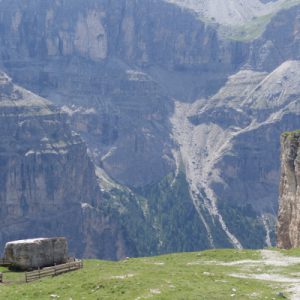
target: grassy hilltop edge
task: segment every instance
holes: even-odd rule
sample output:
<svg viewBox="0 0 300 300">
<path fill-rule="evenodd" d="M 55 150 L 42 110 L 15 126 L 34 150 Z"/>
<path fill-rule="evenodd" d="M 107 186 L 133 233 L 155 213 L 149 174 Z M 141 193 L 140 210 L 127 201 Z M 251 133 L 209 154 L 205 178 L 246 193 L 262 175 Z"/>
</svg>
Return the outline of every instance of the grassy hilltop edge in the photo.
<svg viewBox="0 0 300 300">
<path fill-rule="evenodd" d="M 28 284 L 15 281 L 23 279 L 24 273 L 4 273 L 6 283 L 0 285 L 0 299 L 64 299 L 68 300 L 87 299 L 129 299 L 134 300 L 149 299 L 218 299 L 277 299 L 288 298 L 295 293 L 300 281 L 300 250 L 282 251 L 276 250 L 239 250 L 227 249 L 225 250 L 212 250 L 200 252 L 172 254 L 155 257 L 139 258 L 131 258 L 117 262 L 94 260 L 85 260 L 83 269 L 55 277 L 42 279 Z M 0 271 L 7 271 L 4 267 Z"/>
</svg>

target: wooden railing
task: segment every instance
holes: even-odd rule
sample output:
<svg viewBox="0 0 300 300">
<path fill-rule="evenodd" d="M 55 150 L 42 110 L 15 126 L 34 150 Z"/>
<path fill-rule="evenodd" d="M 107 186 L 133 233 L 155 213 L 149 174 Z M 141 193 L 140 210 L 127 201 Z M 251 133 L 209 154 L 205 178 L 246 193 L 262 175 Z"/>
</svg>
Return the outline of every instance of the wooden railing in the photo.
<svg viewBox="0 0 300 300">
<path fill-rule="evenodd" d="M 76 270 L 83 268 L 83 264 L 81 260 L 75 260 L 75 261 L 64 264 L 58 265 L 37 270 L 25 273 L 25 280 L 27 283 L 30 282 L 37 280 L 44 277 L 55 276 L 68 272 Z"/>
<path fill-rule="evenodd" d="M 0 266 L 5 266 L 6 267 L 12 264 L 7 260 L 4 258 L 0 258 Z"/>
</svg>

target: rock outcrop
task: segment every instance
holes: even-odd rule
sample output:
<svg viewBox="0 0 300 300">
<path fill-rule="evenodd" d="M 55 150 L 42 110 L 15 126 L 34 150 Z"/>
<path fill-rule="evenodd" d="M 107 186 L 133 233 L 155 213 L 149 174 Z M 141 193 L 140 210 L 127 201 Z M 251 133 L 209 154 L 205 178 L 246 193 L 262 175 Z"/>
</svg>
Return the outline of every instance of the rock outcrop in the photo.
<svg viewBox="0 0 300 300">
<path fill-rule="evenodd" d="M 300 12 L 299 2 L 298 5 L 290 9 L 285 9 L 279 12 L 272 19 L 266 27 L 265 30 L 260 37 L 252 41 L 251 44 L 248 63 L 254 68 L 258 70 L 271 71 L 278 66 L 288 60 L 299 60 L 300 56 L 299 51 L 295 50 L 299 48 L 300 32 L 300 26 L 299 22 Z"/>
<path fill-rule="evenodd" d="M 281 135 L 281 162 L 280 205 L 278 217 L 277 234 L 277 245 L 278 247 L 287 249 L 300 246 L 300 131 L 288 132 Z"/>
<path fill-rule="evenodd" d="M 287 61 L 271 73 L 243 70 L 230 77 L 227 83 L 217 94 L 205 101 L 197 101 L 191 105 L 178 102 L 175 114 L 173 118 L 174 129 L 174 136 L 180 146 L 180 154 L 186 169 L 186 174 L 191 185 L 195 206 L 199 206 L 199 199 L 207 199 L 206 206 L 212 215 L 227 226 L 226 231 L 233 244 L 238 245 L 230 233 L 234 235 L 243 247 L 261 247 L 275 242 L 274 228 L 278 194 L 280 145 L 279 140 L 280 133 L 300 126 L 300 104 L 299 100 L 300 88 L 300 61 Z"/>
<path fill-rule="evenodd" d="M 283 5 L 288 0 L 276 0 L 271 2 L 267 0 L 266 1 L 256 0 L 251 1 L 243 0 L 236 1 L 232 0 L 227 1 L 217 0 L 206 0 L 202 1 L 194 0 L 165 0 L 168 2 L 173 3 L 188 9 L 195 11 L 202 19 L 207 20 L 211 22 L 216 22 L 222 25 L 228 25 L 232 26 L 243 25 L 260 17 L 265 17 L 281 9 Z"/>
<path fill-rule="evenodd" d="M 72 2 L 43 0 L 29 1 L 24 6 L 21 0 L 6 1 L 0 2 L 0 22 L 4 33 L 0 38 L 0 48 L 1 62 L 12 77 L 21 85 L 61 106 L 65 106 L 72 115 L 72 128 L 79 132 L 87 143 L 95 162 L 102 167 L 116 181 L 131 187 L 142 187 L 159 181 L 175 169 L 175 165 L 172 150 L 174 146 L 170 137 L 171 126 L 169 121 L 174 109 L 173 95 L 186 101 L 213 92 L 224 82 L 228 74 L 235 70 L 246 60 L 248 53 L 248 46 L 238 41 L 228 41 L 220 39 L 215 28 L 207 25 L 192 13 L 164 1 L 142 0 L 137 2 L 133 1 L 77 0 Z"/>
<path fill-rule="evenodd" d="M 62 228 L 68 228 L 69 236 L 75 236 L 75 229 L 80 228 L 81 242 L 70 240 L 70 249 L 76 249 L 84 255 L 117 258 L 123 255 L 145 255 L 168 251 L 193 250 L 211 247 L 261 247 L 271 245 L 277 208 L 279 169 L 278 159 L 279 153 L 278 133 L 299 126 L 299 63 L 293 60 L 299 59 L 299 7 L 282 11 L 272 19 L 271 15 L 288 2 L 284 0 L 266 4 L 261 1 L 231 1 L 229 6 L 218 11 L 213 8 L 223 1 L 131 0 L 75 0 L 71 2 L 66 0 L 1 0 L 0 5 L 0 64 L 17 83 L 50 100 L 62 109 L 48 117 L 37 115 L 43 126 L 24 123 L 21 116 L 22 130 L 14 137 L 3 139 L 3 150 L 29 141 L 31 146 L 34 136 L 38 136 L 34 149 L 30 146 L 16 164 L 22 166 L 19 172 L 10 173 L 13 168 L 4 167 L 3 192 L 16 202 L 3 197 L 3 216 L 9 212 L 15 222 L 30 219 L 38 213 L 38 207 L 44 207 L 50 217 L 42 215 L 41 220 L 51 220 L 54 229 L 58 229 L 53 220 L 58 210 L 64 213 Z M 29 225 L 21 232 L 21 226 L 7 230 L 8 235 L 3 239 L 20 238 L 29 231 Z M 221 34 L 224 27 L 238 25 L 239 32 L 229 38 Z M 89 158 L 83 141 L 69 129 L 53 133 L 53 128 L 73 128 L 87 144 Z M 21 171 L 31 178 L 30 182 L 13 181 Z M 13 191 L 12 186 L 21 186 L 22 193 L 15 196 L 4 191 Z M 59 151 L 58 161 L 44 151 Z M 68 208 L 74 205 L 76 213 L 67 214 Z M 8 91 L 12 86 L 6 85 L 2 89 Z M 257 11 L 255 7 L 272 9 Z M 45 128 L 48 133 L 42 134 L 40 128 Z M 53 206 L 44 199 L 53 199 Z M 100 181 L 101 196 L 97 196 Z M 5 135 L 14 129 L 12 124 Z M 54 235 L 67 235 L 61 231 Z M 165 210 L 174 212 L 166 215 Z"/>
<path fill-rule="evenodd" d="M 0 217 L 1 221 L 0 244 L 4 244 L 9 241 L 27 238 L 34 236 L 66 236 L 69 242 L 70 254 L 79 257 L 101 257 L 109 259 L 116 259 L 133 254 L 124 242 L 126 233 L 118 228 L 118 220 L 112 221 L 104 212 L 104 203 L 95 172 L 95 168 L 87 154 L 86 145 L 79 136 L 70 129 L 67 123 L 66 115 L 48 101 L 14 84 L 7 74 L 0 72 L 0 168 Z"/>
<path fill-rule="evenodd" d="M 4 253 L 4 258 L 10 263 L 12 268 L 24 271 L 51 266 L 58 264 L 62 264 L 68 262 L 68 247 L 67 240 L 61 237 L 59 238 L 42 238 L 23 240 L 14 241 L 6 243 Z"/>
</svg>

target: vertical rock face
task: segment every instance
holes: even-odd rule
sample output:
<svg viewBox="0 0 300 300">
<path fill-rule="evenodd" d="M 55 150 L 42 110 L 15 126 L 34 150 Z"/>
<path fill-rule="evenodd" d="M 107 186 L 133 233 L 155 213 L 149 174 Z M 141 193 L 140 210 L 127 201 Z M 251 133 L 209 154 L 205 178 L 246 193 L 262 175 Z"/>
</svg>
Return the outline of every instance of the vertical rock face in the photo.
<svg viewBox="0 0 300 300">
<path fill-rule="evenodd" d="M 257 69 L 270 71 L 274 69 L 275 66 L 281 64 L 287 60 L 300 60 L 300 53 L 295 49 L 299 49 L 300 39 L 300 5 L 287 10 L 283 10 L 273 17 L 272 20 L 265 30 L 261 37 L 253 41 L 249 54 L 249 64 L 250 64 Z"/>
<path fill-rule="evenodd" d="M 210 210 L 216 214 L 219 213 L 231 233 L 237 236 L 243 247 L 261 247 L 275 242 L 274 229 L 275 221 L 272 217 L 277 208 L 279 173 L 280 133 L 300 126 L 299 83 L 300 65 L 299 61 L 287 61 L 270 74 L 245 70 L 231 76 L 227 83 L 218 93 L 203 104 L 199 101 L 189 108 L 178 103 L 176 114 L 174 120 L 176 138 L 181 146 L 180 150 L 186 167 L 186 174 L 193 184 L 194 192 L 200 185 L 207 196 L 211 199 L 215 199 L 215 204 L 212 200 Z M 182 121 L 182 116 L 186 115 L 189 121 Z"/>
<path fill-rule="evenodd" d="M 39 236 L 66 236 L 69 241 L 71 255 L 90 257 L 101 257 L 109 259 L 116 259 L 130 254 L 123 242 L 123 235 L 119 233 L 117 222 L 111 222 L 109 217 L 105 217 L 102 208 L 102 202 L 100 190 L 93 165 L 87 154 L 86 146 L 79 136 L 70 130 L 66 122 L 66 115 L 46 100 L 14 84 L 6 74 L 0 73 L 0 188 L 0 218 L 1 222 L 0 245 L 8 241 Z M 99 247 L 99 240 L 104 242 Z M 103 241 L 110 240 L 109 244 Z"/>
<path fill-rule="evenodd" d="M 300 132 L 284 133 L 281 138 L 282 151 L 281 158 L 281 173 L 280 196 L 280 206 L 278 219 L 277 238 L 277 243 L 278 247 L 283 248 L 300 247 Z"/>
<path fill-rule="evenodd" d="M 192 13 L 163 1 L 143 0 L 139 1 L 99 0 L 54 1 L 46 0 L 30 0 L 26 4 L 19 0 L 5 1 L 0 2 L 0 25 L 3 29 L 0 38 L 0 60 L 13 78 L 23 86 L 62 106 L 76 106 L 71 109 L 73 126 L 84 138 L 95 159 L 115 181 L 131 187 L 141 187 L 160 181 L 176 168 L 172 154 L 173 143 L 170 137 L 171 128 L 169 120 L 174 108 L 172 98 L 166 92 L 164 86 L 176 97 L 187 87 L 182 98 L 195 97 L 215 88 L 227 75 L 247 58 L 248 46 L 236 41 L 228 41 L 220 40 L 216 30 L 211 26 L 207 26 Z"/>
<path fill-rule="evenodd" d="M 21 106 L 25 98 L 3 77 L 0 89 L 15 101 L 2 106 L 1 149 L 0 198 L 2 206 L 0 212 L 5 228 L 0 234 L 1 240 L 27 238 L 35 221 L 34 235 L 66 235 L 70 240 L 70 248 L 83 255 L 110 258 L 135 255 L 146 255 L 169 251 L 184 251 L 226 246 L 262 247 L 270 244 L 273 237 L 273 219 L 277 210 L 279 166 L 279 148 L 278 133 L 300 127 L 299 84 L 300 64 L 295 61 L 283 63 L 287 60 L 299 59 L 300 7 L 280 12 L 277 17 L 265 21 L 255 17 L 264 16 L 266 12 L 255 9 L 260 2 L 234 1 L 227 11 L 227 1 L 101 0 L 1 0 L 0 5 L 0 65 L 19 84 L 60 106 L 61 110 L 47 108 L 31 101 L 25 111 Z M 236 23 L 239 12 L 247 13 L 246 19 L 258 24 L 270 22 L 264 33 L 256 39 L 245 42 L 246 35 L 227 36 L 222 34 L 223 25 Z M 239 30 L 255 33 L 261 30 L 248 23 Z M 200 19 L 195 4 L 202 11 L 210 8 L 207 18 Z M 66 117 L 71 128 L 81 135 L 87 146 L 90 159 L 86 154 L 86 148 L 82 140 L 68 128 Z M 100 182 L 102 190 L 99 197 L 97 178 Z"/>
<path fill-rule="evenodd" d="M 67 242 L 65 238 L 40 238 L 38 239 L 20 240 L 7 243 L 5 247 L 5 259 L 11 263 L 13 267 L 22 270 L 28 270 L 50 266 L 54 266 L 56 264 L 62 264 L 68 262 L 68 247 Z"/>
</svg>

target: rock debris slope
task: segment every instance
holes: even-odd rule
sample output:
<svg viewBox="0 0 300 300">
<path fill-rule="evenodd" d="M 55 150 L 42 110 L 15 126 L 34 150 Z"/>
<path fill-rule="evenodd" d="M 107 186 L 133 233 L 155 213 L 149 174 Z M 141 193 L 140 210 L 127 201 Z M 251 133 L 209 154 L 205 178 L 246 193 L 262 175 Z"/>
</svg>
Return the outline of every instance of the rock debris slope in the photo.
<svg viewBox="0 0 300 300">
<path fill-rule="evenodd" d="M 82 191 L 78 187 L 84 179 L 80 174 L 70 181 L 64 172 L 55 173 L 65 186 L 73 184 L 68 200 L 77 198 L 89 220 L 89 233 L 87 254 L 102 257 L 112 256 L 101 247 L 104 240 L 114 258 L 127 254 L 132 255 L 145 255 L 168 252 L 197 250 L 210 247 L 262 247 L 274 241 L 274 220 L 277 209 L 279 170 L 279 136 L 282 131 L 299 127 L 298 95 L 300 11 L 296 1 L 231 1 L 226 9 L 216 10 L 216 6 L 223 7 L 224 1 L 199 1 L 196 8 L 196 1 L 130 0 L 73 0 L 28 0 L 2 0 L 0 4 L 0 65 L 17 83 L 55 103 L 65 113 L 57 115 L 86 142 L 89 158 L 85 153 L 85 144 L 68 130 L 71 144 L 82 150 L 71 155 L 84 164 L 80 168 L 97 175 L 87 175 L 88 182 Z M 59 135 L 53 143 L 58 151 L 66 151 Z M 103 231 L 98 243 L 93 236 L 102 227 Z M 94 195 L 100 181 L 101 201 Z M 109 219 L 106 224 L 98 215 L 104 213 Z M 75 174 L 80 169 L 75 166 L 72 170 L 62 169 Z M 56 184 L 48 183 L 47 187 L 50 192 Z M 223 34 L 229 27 L 231 32 L 229 37 Z M 25 205 L 19 212 L 25 214 Z M 65 192 L 59 188 L 60 195 Z"/>
<path fill-rule="evenodd" d="M 265 244 L 262 238 L 265 231 L 265 243 L 270 245 L 270 240 L 274 238 L 274 233 L 270 236 L 269 224 L 274 224 L 274 219 L 277 209 L 275 200 L 278 192 L 279 168 L 279 143 L 278 137 L 282 131 L 290 127 L 291 121 L 294 126 L 300 125 L 299 87 L 300 63 L 296 61 L 290 61 L 283 64 L 270 74 L 244 70 L 230 77 L 226 85 L 217 94 L 207 101 L 198 101 L 191 105 L 177 102 L 176 110 L 173 117 L 174 131 L 174 137 L 180 146 L 179 154 L 183 162 L 193 198 L 204 199 L 204 203 L 195 200 L 195 206 L 204 205 L 213 217 L 217 219 L 228 237 L 232 245 L 248 247 Z M 244 220 L 240 223 L 236 222 L 242 214 L 246 214 Z M 243 235 L 253 231 L 253 240 Z"/>
</svg>

